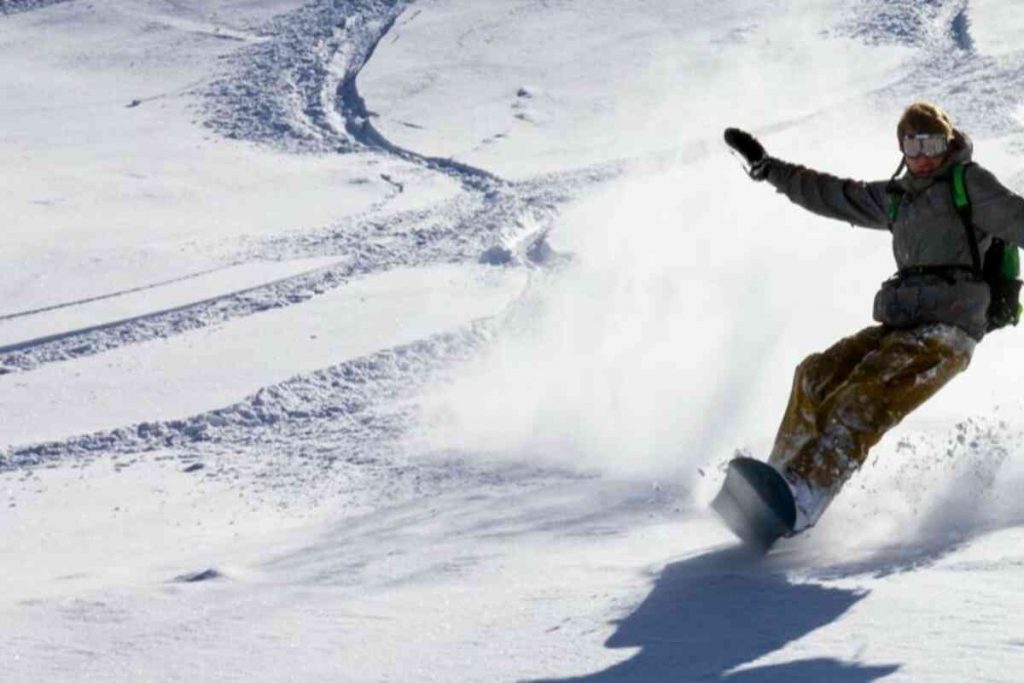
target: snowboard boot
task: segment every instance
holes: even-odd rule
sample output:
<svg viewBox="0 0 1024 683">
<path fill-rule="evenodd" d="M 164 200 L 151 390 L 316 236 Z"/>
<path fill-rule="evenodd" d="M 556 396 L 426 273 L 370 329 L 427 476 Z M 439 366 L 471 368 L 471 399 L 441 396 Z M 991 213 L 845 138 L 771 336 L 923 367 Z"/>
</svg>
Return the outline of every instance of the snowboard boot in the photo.
<svg viewBox="0 0 1024 683">
<path fill-rule="evenodd" d="M 797 534 L 815 525 L 834 497 L 834 492 L 815 484 L 781 468 L 777 470 L 786 484 L 791 494 L 795 510 L 795 516 L 792 533 Z"/>
</svg>

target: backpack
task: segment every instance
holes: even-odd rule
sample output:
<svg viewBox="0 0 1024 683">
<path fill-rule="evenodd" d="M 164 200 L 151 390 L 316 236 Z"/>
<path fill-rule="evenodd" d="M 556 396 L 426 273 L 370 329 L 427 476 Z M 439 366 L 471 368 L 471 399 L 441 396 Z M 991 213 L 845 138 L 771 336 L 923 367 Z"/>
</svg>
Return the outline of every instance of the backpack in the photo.
<svg viewBox="0 0 1024 683">
<path fill-rule="evenodd" d="M 1020 279 L 1020 262 L 1018 248 L 994 237 L 982 260 L 972 217 L 972 207 L 964 179 L 966 170 L 966 164 L 958 163 L 952 167 L 951 191 L 954 205 L 962 220 L 971 252 L 974 273 L 989 285 L 991 292 L 991 302 L 988 312 L 988 332 L 1010 325 L 1018 325 L 1024 310 L 1020 298 L 1022 283 Z M 890 229 L 895 221 L 902 198 L 902 192 L 890 191 L 889 213 Z"/>
</svg>

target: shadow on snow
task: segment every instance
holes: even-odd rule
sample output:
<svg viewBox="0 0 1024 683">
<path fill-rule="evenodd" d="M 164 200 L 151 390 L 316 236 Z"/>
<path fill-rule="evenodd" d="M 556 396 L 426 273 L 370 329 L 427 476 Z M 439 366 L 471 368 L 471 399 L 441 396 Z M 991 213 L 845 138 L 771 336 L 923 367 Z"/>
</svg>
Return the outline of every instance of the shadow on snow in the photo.
<svg viewBox="0 0 1024 683">
<path fill-rule="evenodd" d="M 610 648 L 641 648 L 632 658 L 603 671 L 558 681 L 605 683 L 624 681 L 721 681 L 755 683 L 808 681 L 813 682 L 859 683 L 877 680 L 898 670 L 897 665 L 867 666 L 824 658 L 761 666 L 729 674 L 729 670 L 768 654 L 837 619 L 865 596 L 863 592 L 824 587 L 812 583 L 792 584 L 783 572 L 773 571 L 761 558 L 754 558 L 734 547 L 705 554 L 666 566 L 650 595 L 629 615 L 623 619 L 605 645 Z"/>
</svg>

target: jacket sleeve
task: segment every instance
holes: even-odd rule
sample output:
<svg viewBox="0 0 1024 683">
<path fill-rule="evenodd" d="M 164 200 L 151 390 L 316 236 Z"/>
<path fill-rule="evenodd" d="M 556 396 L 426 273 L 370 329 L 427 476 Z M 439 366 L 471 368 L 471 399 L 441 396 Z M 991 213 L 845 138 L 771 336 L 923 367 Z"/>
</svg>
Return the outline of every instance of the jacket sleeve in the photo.
<svg viewBox="0 0 1024 683">
<path fill-rule="evenodd" d="M 1001 184 L 991 172 L 975 163 L 970 166 L 965 173 L 965 184 L 972 208 L 972 219 L 975 226 L 986 233 L 1018 246 L 1024 248 L 1024 199 Z"/>
<path fill-rule="evenodd" d="M 840 178 L 773 158 L 770 161 L 766 178 L 770 184 L 796 204 L 812 212 L 825 217 L 844 221 L 857 226 L 888 230 L 888 196 L 886 192 L 888 181 L 866 182 Z"/>
</svg>

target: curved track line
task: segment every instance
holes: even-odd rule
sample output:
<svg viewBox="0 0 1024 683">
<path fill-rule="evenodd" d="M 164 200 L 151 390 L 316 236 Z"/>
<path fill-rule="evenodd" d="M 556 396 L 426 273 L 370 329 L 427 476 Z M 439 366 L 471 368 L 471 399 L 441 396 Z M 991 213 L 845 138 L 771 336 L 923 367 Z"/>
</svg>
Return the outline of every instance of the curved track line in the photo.
<svg viewBox="0 0 1024 683">
<path fill-rule="evenodd" d="M 491 191 L 498 185 L 507 185 L 506 181 L 483 169 L 448 158 L 426 156 L 394 144 L 378 131 L 371 122 L 371 116 L 364 99 L 359 93 L 357 83 L 359 73 L 375 52 L 377 47 L 394 26 L 401 14 L 396 14 L 385 25 L 375 41 L 370 46 L 360 67 L 351 71 L 340 85 L 337 92 L 338 106 L 348 134 L 362 145 L 458 178 L 467 188 L 479 191 Z"/>
<path fill-rule="evenodd" d="M 413 0 L 318 0 L 271 21 L 265 30 L 266 42 L 245 49 L 233 56 L 234 72 L 212 83 L 207 92 L 206 125 L 228 137 L 284 147 L 289 150 L 324 153 L 379 152 L 454 177 L 469 190 L 487 193 L 508 183 L 487 171 L 449 158 L 427 156 L 394 144 L 371 124 L 372 115 L 357 88 L 358 75 Z"/>
<path fill-rule="evenodd" d="M 11 353 L 49 343 L 63 340 L 155 318 L 198 307 L 218 301 L 273 287 L 294 280 L 328 272 L 338 267 L 338 263 L 311 269 L 304 272 L 275 279 L 252 286 L 226 292 L 180 305 L 108 322 L 44 336 L 7 345 L 0 346 L 0 354 Z M 150 289 L 160 285 L 152 285 L 134 290 L 127 290 L 121 293 L 93 299 L 98 300 L 120 296 L 129 292 Z M 197 277 L 199 274 L 170 281 L 175 282 Z M 76 303 L 87 303 L 91 299 Z M 73 304 L 55 307 L 62 308 Z"/>
<path fill-rule="evenodd" d="M 96 296 L 13 313 L 0 315 L 0 322 L 6 321 L 61 309 L 114 298 L 189 280 L 222 270 L 236 266 L 238 264 L 229 264 L 199 271 L 182 276 L 145 285 Z M 1 353 L 4 348 L 0 348 Z"/>
</svg>

